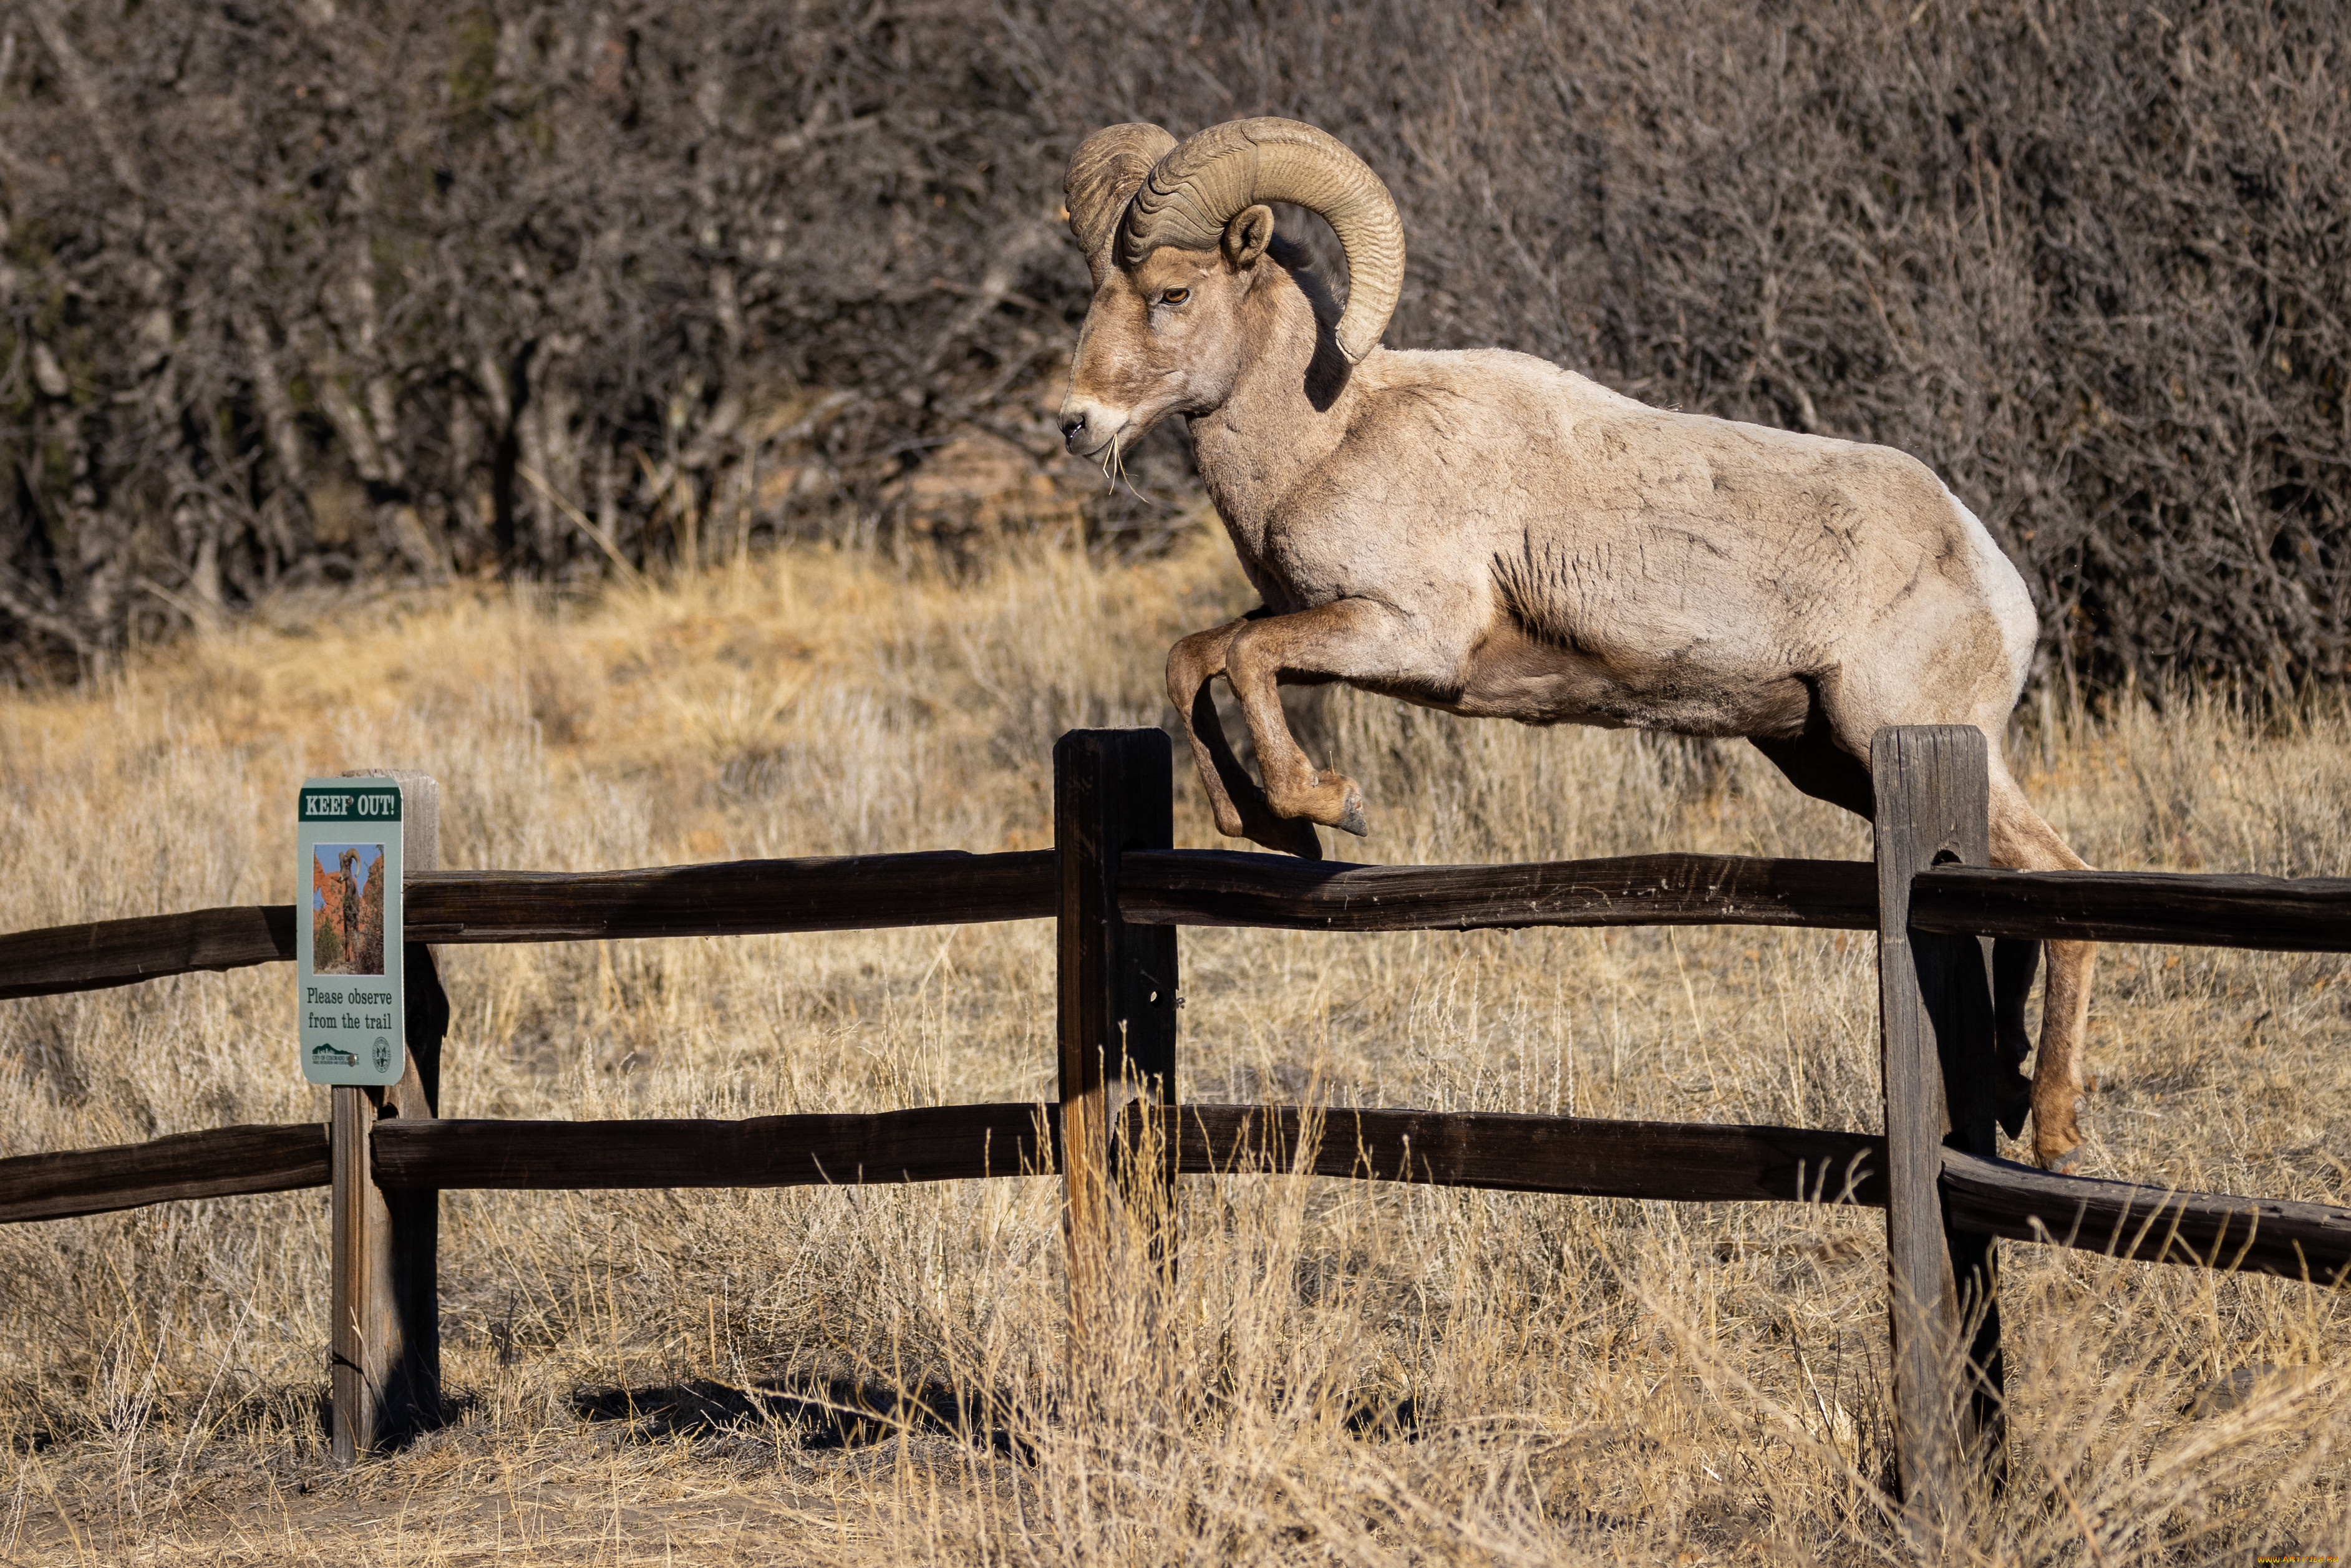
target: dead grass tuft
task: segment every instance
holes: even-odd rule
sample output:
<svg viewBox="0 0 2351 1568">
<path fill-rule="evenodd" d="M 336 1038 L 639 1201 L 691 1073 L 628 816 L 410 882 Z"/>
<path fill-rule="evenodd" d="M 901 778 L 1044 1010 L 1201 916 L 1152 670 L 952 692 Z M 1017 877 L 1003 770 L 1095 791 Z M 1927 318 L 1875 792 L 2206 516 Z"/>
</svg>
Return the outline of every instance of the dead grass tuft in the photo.
<svg viewBox="0 0 2351 1568">
<path fill-rule="evenodd" d="M 406 1453 L 337 1475 L 322 1456 L 327 1215 L 318 1193 L 188 1204 L 0 1231 L 0 1552 L 10 1561 L 250 1563 L 1879 1561 L 1901 1555 L 1886 1519 L 1882 1266 L 1876 1218 L 1780 1206 L 1688 1207 L 1372 1187 L 1285 1176 L 1186 1181 L 1172 1333 L 1134 1317 L 1075 1375 L 1064 1363 L 1056 1192 L 1040 1180 L 838 1191 L 448 1196 L 444 1319 L 459 1419 Z M 12 696 L 0 710 L 0 928 L 289 896 L 286 804 L 301 776 L 347 762 L 414 764 L 443 779 L 448 864 L 580 869 L 724 857 L 1045 843 L 1050 737 L 1069 726 L 1155 723 L 1166 643 L 1247 601 L 1220 541 L 1204 537 L 1155 565 L 1115 568 L 1041 548 L 958 580 L 818 549 L 590 602 L 474 588 L 378 599 L 190 641 L 81 694 Z M 1184 1094 L 1874 1127 L 1872 951 L 1846 936 L 1734 929 L 1353 936 L 1187 932 Z M 789 938 L 449 950 L 448 1112 L 489 1116 L 723 1115 L 1037 1096 L 1050 1092 L 1050 952 L 1039 925 Z M 1972 1555 L 1996 1563 L 2217 1563 L 2346 1545 L 2346 1330 L 2338 1298 L 2298 1286 L 2008 1248 L 2016 1484 L 1979 1507 Z M 2093 1168 L 2189 1186 L 2343 1201 L 2348 1082 L 2342 960 L 2142 948 L 2108 954 L 2093 1017 Z M 1629 736 L 1471 725 L 1341 692 L 1301 712 L 1301 725 L 1367 788 L 1380 859 L 1525 859 L 1671 849 L 1863 854 L 1860 828 L 1789 790 L 1745 750 Z M 2331 708 L 2260 726 L 2222 698 L 2193 695 L 2097 719 L 2044 713 L 2016 737 L 2035 800 L 2095 863 L 2311 873 L 2351 865 L 2351 719 Z M 282 971 L 248 971 L 0 1006 L 0 1154 L 99 1144 L 229 1123 L 323 1117 L 289 1062 Z M 1178 837 L 1213 841 L 1186 779 Z"/>
</svg>

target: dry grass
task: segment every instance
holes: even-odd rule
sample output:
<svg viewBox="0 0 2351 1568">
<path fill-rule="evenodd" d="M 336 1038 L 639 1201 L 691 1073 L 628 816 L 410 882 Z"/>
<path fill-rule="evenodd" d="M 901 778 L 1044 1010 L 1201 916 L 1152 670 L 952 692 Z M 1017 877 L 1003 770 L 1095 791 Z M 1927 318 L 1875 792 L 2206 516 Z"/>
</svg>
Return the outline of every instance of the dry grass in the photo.
<svg viewBox="0 0 2351 1568">
<path fill-rule="evenodd" d="M 1875 1216 L 1762 1206 L 1677 1207 L 1251 1177 L 1184 1184 L 1185 1270 L 1172 1336 L 1127 1322 L 1115 1371 L 1064 1373 L 1055 1188 L 1037 1180 L 850 1191 L 449 1196 L 442 1251 L 447 1365 L 464 1416 L 410 1451 L 339 1476 L 320 1452 L 328 1254 L 321 1194 L 234 1199 L 0 1230 L 0 1556 L 13 1562 L 1869 1562 L 1902 1555 L 1886 1511 L 1882 1266 Z M 1204 537 L 1164 562 L 1109 569 L 1046 547 L 960 582 L 817 550 L 586 604 L 483 589 L 274 608 L 252 625 L 136 660 L 106 687 L 0 706 L 0 929 L 288 895 L 293 784 L 340 763 L 418 765 L 444 780 L 448 864 L 583 869 L 693 859 L 1046 842 L 1050 737 L 1069 726 L 1157 721 L 1157 664 L 1170 638 L 1246 600 L 1221 542 Z M 1871 946 L 1832 934 L 1694 930 L 1336 937 L 1187 932 L 1183 1093 L 1862 1127 L 1876 1124 Z M 721 1115 L 1042 1096 L 1050 1092 L 1050 953 L 1042 925 L 810 937 L 448 950 L 450 1113 L 502 1116 Z M 2294 1285 L 2009 1248 L 2016 1485 L 1979 1507 L 1974 1550 L 2001 1563 L 2226 1563 L 2351 1543 L 2349 1325 L 2335 1296 Z M 2094 1168 L 2195 1186 L 2342 1201 L 2351 1073 L 2340 960 L 2118 948 L 2103 967 L 2092 1035 Z M 1861 829 L 1790 791 L 1744 748 L 1458 722 L 1337 693 L 1301 716 L 1371 797 L 1379 859 L 1521 859 L 1668 848 L 1858 856 Z M 2095 863 L 2311 873 L 2351 867 L 2351 721 L 2337 710 L 2262 729 L 2216 700 L 2032 724 L 2018 737 L 2034 797 Z M 235 1122 L 322 1117 L 292 1064 L 283 971 L 259 970 L 0 1006 L 0 1154 L 99 1144 Z M 980 1415 L 971 1433 L 842 1416 L 858 1390 L 961 1390 Z M 1212 841 L 1186 779 L 1178 837 Z"/>
<path fill-rule="evenodd" d="M 1126 489 L 1021 496 L 1064 458 L 1052 414 L 1090 284 L 1056 214 L 1069 154 L 1101 126 L 1144 119 L 1184 135 L 1238 116 L 1280 114 L 1321 125 L 1362 155 L 1396 195 L 1412 256 L 1390 343 L 1535 352 L 1651 403 L 1895 445 L 1944 476 L 2020 565 L 2043 615 L 2042 654 L 2070 684 L 2238 674 L 2271 688 L 2345 676 L 2351 559 L 2351 9 L 2337 0 L 1857 0 L 1830 6 L 1699 0 L 1040 0 L 649 4 L 535 0 L 528 19 L 436 0 L 375 0 L 330 22 L 309 0 L 169 5 L 17 0 L 0 20 L 0 668 L 103 665 L 143 629 L 228 619 L 283 583 L 490 571 L 549 579 L 663 565 L 836 527 L 941 538 L 997 517 L 1083 509 L 1096 536 L 1155 546 L 1173 512 Z M 1199 493 L 1187 448 L 1169 435 L 1129 454 L 1141 490 Z M 1291 212 L 1281 221 L 1311 244 L 1327 226 Z"/>
</svg>

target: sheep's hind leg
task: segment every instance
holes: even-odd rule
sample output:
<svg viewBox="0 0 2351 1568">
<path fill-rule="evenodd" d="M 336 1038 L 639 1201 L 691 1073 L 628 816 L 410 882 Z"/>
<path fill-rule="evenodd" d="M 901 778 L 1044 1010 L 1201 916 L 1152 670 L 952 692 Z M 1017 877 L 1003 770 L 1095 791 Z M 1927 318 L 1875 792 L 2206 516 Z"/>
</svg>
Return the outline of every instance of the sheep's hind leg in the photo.
<svg viewBox="0 0 2351 1568">
<path fill-rule="evenodd" d="M 1391 612 L 1363 600 L 1341 600 L 1314 609 L 1249 622 L 1237 632 L 1226 654 L 1227 676 L 1241 704 L 1256 748 L 1271 809 L 1283 817 L 1303 819 L 1362 836 L 1368 832 L 1360 789 L 1346 775 L 1315 768 L 1291 735 L 1278 695 L 1278 684 L 1285 677 L 1328 681 L 1394 677 L 1395 623 Z"/>
<path fill-rule="evenodd" d="M 2049 967 L 2031 1089 L 2033 1155 L 2043 1167 L 2063 1173 L 2078 1163 L 2083 1138 L 2077 1121 L 2077 1103 L 2084 1091 L 2079 1060 L 2085 1039 L 2095 945 L 2079 941 L 2046 942 Z M 2082 870 L 2088 867 L 2028 805 L 2013 780 L 1997 773 L 1992 782 L 1991 859 L 1996 866 L 2035 871 Z M 2022 993 L 2031 973 L 2021 958 L 2001 953 L 2012 944 L 1995 945 L 1996 980 L 2005 956 L 2010 980 L 2023 979 L 2009 996 L 1996 995 L 2003 1054 L 2021 1046 Z"/>
<path fill-rule="evenodd" d="M 1235 634 L 1249 622 L 1240 620 L 1180 640 L 1171 651 L 1167 669 L 1167 692 L 1189 739 L 1199 778 L 1219 833 L 1248 839 L 1266 848 L 1311 860 L 1322 859 L 1321 844 L 1311 821 L 1280 817 L 1231 749 L 1210 691 L 1214 677 L 1224 674 L 1228 651 Z"/>
<path fill-rule="evenodd" d="M 2034 1089 L 2021 1069 L 2032 1045 L 2025 1020 L 2028 996 L 2040 956 L 2039 942 L 2002 940 L 1994 944 L 1993 978 L 1998 1068 L 1992 1092 L 2001 1126 L 2011 1138 L 2022 1135 Z M 1836 746 L 1825 725 L 1815 717 L 1799 736 L 1750 739 L 1802 792 L 1842 807 L 1868 821 L 1874 821 L 1874 788 L 1865 764 Z"/>
</svg>

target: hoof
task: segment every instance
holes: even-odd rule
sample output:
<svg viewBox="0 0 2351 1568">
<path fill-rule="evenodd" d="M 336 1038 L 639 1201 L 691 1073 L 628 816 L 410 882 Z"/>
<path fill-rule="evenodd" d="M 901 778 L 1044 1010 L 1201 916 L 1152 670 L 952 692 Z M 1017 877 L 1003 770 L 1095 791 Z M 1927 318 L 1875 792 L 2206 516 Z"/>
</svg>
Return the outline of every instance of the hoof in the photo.
<svg viewBox="0 0 2351 1568">
<path fill-rule="evenodd" d="M 1332 825 L 1356 837 L 1368 837 L 1368 826 L 1360 795 L 1351 789 L 1342 809 L 1338 821 Z"/>
<path fill-rule="evenodd" d="M 2056 1155 L 2042 1155 L 2038 1162 L 2050 1173 L 2063 1176 L 2075 1174 L 2085 1154 L 2085 1145 L 2078 1145 Z"/>
<path fill-rule="evenodd" d="M 1361 837 L 1369 835 L 1360 787 L 1345 775 L 1327 770 L 1315 774 L 1311 789 L 1301 790 L 1293 798 L 1292 806 L 1298 813 L 1318 822 Z M 1335 809 L 1331 802 L 1333 795 L 1337 797 Z"/>
</svg>

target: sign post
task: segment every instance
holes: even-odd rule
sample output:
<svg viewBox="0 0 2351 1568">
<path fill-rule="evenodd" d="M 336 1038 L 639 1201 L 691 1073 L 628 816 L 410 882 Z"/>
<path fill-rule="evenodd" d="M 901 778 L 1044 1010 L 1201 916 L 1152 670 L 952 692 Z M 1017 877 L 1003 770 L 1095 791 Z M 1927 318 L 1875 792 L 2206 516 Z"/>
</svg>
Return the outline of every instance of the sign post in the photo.
<svg viewBox="0 0 2351 1568">
<path fill-rule="evenodd" d="M 302 1071 L 307 1081 L 319 1084 L 385 1086 L 399 1082 L 405 1069 L 402 917 L 403 820 L 402 786 L 392 779 L 358 778 L 310 779 L 302 786 L 298 814 L 298 1019 Z"/>
<path fill-rule="evenodd" d="M 298 807 L 298 872 L 297 973 L 298 1036 L 304 1077 L 331 1089 L 329 1133 L 333 1261 L 330 1294 L 331 1443 L 335 1459 L 348 1464 L 437 1424 L 443 1416 L 437 1312 L 437 1192 L 386 1192 L 375 1185 L 371 1164 L 371 1129 L 385 1117 L 430 1118 L 437 1115 L 441 1048 L 449 1011 L 430 948 L 403 940 L 403 873 L 438 869 L 439 785 L 422 772 L 371 770 L 305 782 Z"/>
</svg>

